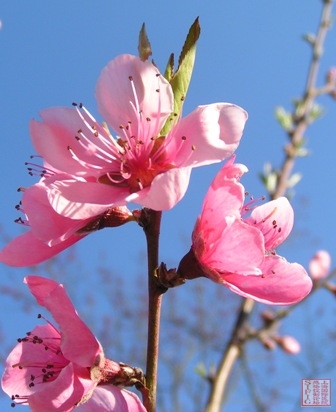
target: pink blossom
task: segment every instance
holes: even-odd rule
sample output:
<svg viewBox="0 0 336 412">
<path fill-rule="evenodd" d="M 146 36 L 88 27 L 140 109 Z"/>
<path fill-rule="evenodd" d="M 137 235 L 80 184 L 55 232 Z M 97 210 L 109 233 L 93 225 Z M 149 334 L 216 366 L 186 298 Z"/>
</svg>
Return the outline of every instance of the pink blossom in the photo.
<svg viewBox="0 0 336 412">
<path fill-rule="evenodd" d="M 110 411 L 145 411 L 144 407 L 136 399 L 134 394 L 109 385 L 107 391 L 100 390 L 95 394 L 97 385 L 102 382 L 106 383 L 111 376 L 117 375 L 120 369 L 119 364 L 105 358 L 100 344 L 92 333 L 78 315 L 63 287 L 54 281 L 37 276 L 26 276 L 25 282 L 40 305 L 46 307 L 51 313 L 59 326 L 59 330 L 50 323 L 36 327 L 23 338 L 19 342 L 7 358 L 5 369 L 2 379 L 2 388 L 13 399 L 13 405 L 18 404 L 29 405 L 33 412 L 65 412 L 72 411 L 77 404 L 87 403 L 87 408 L 81 410 Z M 114 405 L 115 409 L 103 409 L 105 398 L 107 404 Z M 128 410 L 124 405 L 131 405 Z M 99 405 L 100 409 L 94 406 Z"/>
<path fill-rule="evenodd" d="M 211 185 L 204 200 L 202 212 L 196 223 L 192 236 L 192 249 L 182 260 L 178 270 L 182 277 L 191 278 L 201 275 L 205 275 L 216 282 L 221 283 L 239 295 L 256 300 L 263 303 L 280 305 L 296 303 L 302 299 L 310 292 L 312 285 L 311 280 L 302 266 L 296 263 L 290 263 L 276 254 L 275 248 L 285 240 L 292 229 L 294 216 L 292 208 L 287 199 L 283 197 L 255 207 L 253 201 L 244 206 L 245 194 L 245 189 L 239 181 L 241 177 L 247 170 L 246 166 L 234 163 L 233 156 L 224 166 L 217 175 Z"/>
<path fill-rule="evenodd" d="M 131 212 L 124 206 L 121 206 L 109 209 L 99 216 L 95 216 L 85 219 L 71 219 L 57 213 L 52 207 L 48 199 L 48 193 L 47 184 L 54 180 L 60 176 L 58 172 L 48 168 L 48 174 L 45 170 L 43 177 L 40 182 L 26 189 L 21 189 L 23 192 L 22 200 L 18 208 L 25 214 L 24 220 L 21 218 L 16 220 L 24 225 L 31 227 L 29 231 L 13 239 L 5 248 L 0 251 L 0 261 L 8 265 L 17 267 L 24 266 L 31 266 L 42 262 L 54 256 L 75 243 L 91 232 L 107 226 L 113 227 L 121 225 L 133 219 Z"/>
<path fill-rule="evenodd" d="M 313 257 L 309 263 L 309 272 L 311 276 L 314 280 L 317 280 L 325 278 L 329 273 L 330 272 L 331 260 L 330 254 L 326 251 L 324 250 L 320 250 L 316 252 L 316 253 Z"/>
<path fill-rule="evenodd" d="M 173 113 L 174 98 L 172 89 L 169 83 L 160 73 L 154 64 L 130 55 L 120 55 L 105 67 L 97 83 L 96 94 L 99 111 L 113 130 L 118 134 L 117 138 L 113 138 L 106 126 L 98 123 L 88 111 L 81 105 L 70 108 L 51 108 L 41 112 L 42 122 L 33 120 L 30 127 L 32 139 L 35 149 L 53 168 L 63 171 L 64 175 L 45 183 L 48 189 L 48 198 L 55 211 L 65 217 L 81 220 L 95 216 L 116 205 L 124 205 L 128 202 L 135 202 L 155 210 L 166 210 L 172 208 L 184 195 L 187 189 L 192 168 L 218 162 L 231 155 L 238 146 L 247 117 L 246 111 L 230 103 L 217 103 L 199 107 L 186 117 L 182 119 L 172 116 L 172 129 L 165 137 L 159 134 L 168 119 Z"/>
</svg>

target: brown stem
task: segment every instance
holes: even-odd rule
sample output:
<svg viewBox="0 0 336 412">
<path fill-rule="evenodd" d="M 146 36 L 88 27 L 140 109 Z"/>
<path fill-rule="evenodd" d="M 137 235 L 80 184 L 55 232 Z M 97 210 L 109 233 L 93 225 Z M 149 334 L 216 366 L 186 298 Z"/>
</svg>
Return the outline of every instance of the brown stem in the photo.
<svg viewBox="0 0 336 412">
<path fill-rule="evenodd" d="M 161 217 L 162 213 L 148 209 L 143 209 L 140 220 L 145 232 L 147 244 L 148 266 L 148 328 L 146 378 L 146 386 L 148 390 L 144 399 L 144 404 L 148 412 L 156 412 L 157 377 L 158 366 L 159 346 L 160 322 L 162 295 L 166 290 L 159 285 L 156 276 L 156 271 L 158 266 L 159 241 Z"/>
<path fill-rule="evenodd" d="M 310 64 L 304 93 L 300 105 L 300 110 L 293 113 L 293 118 L 295 122 L 293 130 L 288 134 L 290 139 L 289 150 L 286 150 L 286 154 L 280 171 L 276 189 L 271 195 L 272 200 L 286 194 L 287 188 L 287 183 L 291 175 L 297 155 L 295 149 L 302 140 L 309 124 L 309 115 L 317 94 L 316 81 L 325 38 L 327 31 L 330 26 L 332 6 L 333 0 L 323 0 L 323 7 L 318 30 L 317 35 L 312 48 L 312 56 Z M 222 401 L 229 376 L 234 365 L 240 354 L 240 348 L 248 340 L 248 335 L 244 334 L 244 328 L 256 303 L 250 299 L 244 299 L 228 344 L 224 352 L 215 376 L 210 380 L 211 384 L 209 398 L 207 403 L 206 412 L 220 412 Z"/>
<path fill-rule="evenodd" d="M 223 396 L 230 373 L 240 353 L 240 348 L 243 340 L 241 336 L 240 336 L 254 305 L 254 301 L 250 299 L 244 299 L 242 303 L 230 342 L 227 346 L 219 365 L 215 377 L 211 381 L 211 389 L 207 405 L 206 412 L 220 412 Z"/>
</svg>

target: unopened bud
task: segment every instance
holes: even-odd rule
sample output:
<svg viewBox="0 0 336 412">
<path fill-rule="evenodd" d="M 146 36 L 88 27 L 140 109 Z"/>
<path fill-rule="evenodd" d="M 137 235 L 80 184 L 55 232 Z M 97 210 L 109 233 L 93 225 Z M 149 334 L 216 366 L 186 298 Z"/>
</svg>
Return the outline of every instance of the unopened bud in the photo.
<svg viewBox="0 0 336 412">
<path fill-rule="evenodd" d="M 260 316 L 265 323 L 269 323 L 273 322 L 275 318 L 275 314 L 274 311 L 268 309 L 261 312 Z"/>
<path fill-rule="evenodd" d="M 309 271 L 312 278 L 312 279 L 317 280 L 325 278 L 329 273 L 331 264 L 331 258 L 328 252 L 324 250 L 321 250 L 316 252 L 316 253 L 311 260 L 309 264 Z"/>
<path fill-rule="evenodd" d="M 329 69 L 326 75 L 326 83 L 331 84 L 335 84 L 336 86 L 336 67 L 333 67 Z"/>
<path fill-rule="evenodd" d="M 286 352 L 290 354 L 298 354 L 301 350 L 301 346 L 299 342 L 293 337 L 288 335 L 284 335 L 286 336 L 281 336 L 276 338 L 276 341 L 281 348 Z"/>
<path fill-rule="evenodd" d="M 277 343 L 273 338 L 264 336 L 265 337 L 261 337 L 260 340 L 264 347 L 269 350 L 273 350 L 277 347 Z"/>
</svg>

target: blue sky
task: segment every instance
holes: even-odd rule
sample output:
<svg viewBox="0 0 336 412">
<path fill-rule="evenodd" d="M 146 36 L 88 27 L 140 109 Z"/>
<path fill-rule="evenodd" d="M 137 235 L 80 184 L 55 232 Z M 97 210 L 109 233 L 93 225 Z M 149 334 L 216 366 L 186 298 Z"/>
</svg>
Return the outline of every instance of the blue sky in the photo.
<svg viewBox="0 0 336 412">
<path fill-rule="evenodd" d="M 18 216 L 14 206 L 21 200 L 16 188 L 32 184 L 36 181 L 27 174 L 24 163 L 34 152 L 30 141 L 28 128 L 30 119 L 37 118 L 40 110 L 52 106 L 70 106 L 73 101 L 82 102 L 99 119 L 93 90 L 100 71 L 109 60 L 122 53 L 137 54 L 137 38 L 141 26 L 144 21 L 152 45 L 154 62 L 163 70 L 171 52 L 179 53 L 190 25 L 199 15 L 202 33 L 198 46 L 194 73 L 184 109 L 185 115 L 198 105 L 221 101 L 237 103 L 248 111 L 249 118 L 244 135 L 237 153 L 237 161 L 246 164 L 250 171 L 243 181 L 248 191 L 256 197 L 263 195 L 265 191 L 258 178 L 265 162 L 271 161 L 275 166 L 280 164 L 285 137 L 274 117 L 274 109 L 278 104 L 290 108 L 290 101 L 303 91 L 311 49 L 302 39 L 302 34 L 316 31 L 321 5 L 318 0 L 284 0 L 280 1 L 254 0 L 214 0 L 206 2 L 199 0 L 172 0 L 168 2 L 146 1 L 64 1 L 51 2 L 18 0 L 4 3 L 0 9 L 0 91 L 1 211 L 0 222 L 5 236 L 16 236 L 22 229 L 12 222 Z M 336 222 L 333 216 L 334 186 L 332 182 L 336 175 L 335 148 L 336 104 L 330 98 L 324 97 L 319 102 L 325 106 L 325 116 L 310 128 L 306 137 L 310 156 L 297 161 L 296 170 L 303 174 L 303 180 L 298 184 L 293 202 L 296 218 L 295 231 L 281 251 L 290 261 L 297 261 L 306 266 L 316 249 L 323 248 L 329 250 L 335 262 L 334 238 Z M 112 231 L 99 232 L 89 237 L 75 248 L 86 271 L 94 271 L 101 259 L 113 270 L 131 277 L 133 273 L 139 272 L 139 260 L 145 246 L 141 231 L 132 227 L 118 229 L 116 237 Z M 214 165 L 193 172 L 190 190 L 178 206 L 163 216 L 161 259 L 171 266 L 176 266 L 180 257 L 188 250 L 191 231 L 208 186 L 220 166 Z M 23 333 L 22 324 L 27 321 L 26 329 L 33 325 L 14 310 L 19 305 L 4 296 L 0 300 L 0 319 L 7 346 Z M 20 292 L 25 290 L 21 280 L 29 269 L 13 269 L 0 266 L 0 285 L 14 287 Z M 319 79 L 321 84 L 328 68 L 336 64 L 335 54 L 336 30 L 331 30 L 328 35 Z M 11 410 L 7 398 L 0 396 L 0 411 Z M 67 279 L 58 274 L 60 280 L 66 285 Z M 84 280 L 79 280 L 79 289 L 84 288 Z M 295 330 L 295 324 L 289 324 L 289 329 Z"/>
</svg>

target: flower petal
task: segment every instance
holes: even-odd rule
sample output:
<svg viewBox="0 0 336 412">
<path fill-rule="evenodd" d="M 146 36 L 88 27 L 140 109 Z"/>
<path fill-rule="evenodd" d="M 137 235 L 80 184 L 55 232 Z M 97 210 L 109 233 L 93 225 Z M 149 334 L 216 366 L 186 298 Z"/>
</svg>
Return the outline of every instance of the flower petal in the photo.
<svg viewBox="0 0 336 412">
<path fill-rule="evenodd" d="M 90 219 L 84 220 L 76 220 L 70 219 L 59 214 L 52 208 L 48 199 L 47 189 L 43 183 L 39 183 L 30 187 L 24 191 L 22 199 L 22 207 L 28 219 L 32 234 L 38 239 L 48 244 L 48 246 L 53 246 L 67 239 L 90 222 Z"/>
<path fill-rule="evenodd" d="M 158 135 L 164 124 L 167 118 L 173 112 L 173 95 L 171 87 L 168 81 L 161 75 L 156 67 L 149 61 L 141 61 L 138 57 L 130 55 L 123 54 L 111 61 L 103 70 L 98 80 L 96 88 L 96 96 L 98 103 L 98 110 L 106 121 L 116 132 L 120 130 L 120 126 L 126 127 L 128 125 L 135 127 L 133 134 L 138 135 L 141 131 L 141 136 L 149 139 Z"/>
<path fill-rule="evenodd" d="M 294 220 L 294 211 L 287 198 L 281 197 L 277 199 L 266 203 L 255 208 L 252 212 L 250 218 L 247 219 L 246 222 L 257 227 L 263 234 L 265 238 L 265 250 L 273 250 L 283 242 L 288 236 L 293 228 Z"/>
<path fill-rule="evenodd" d="M 228 225 L 222 234 L 214 244 L 208 244 L 208 236 L 204 235 L 204 250 L 198 255 L 197 249 L 194 250 L 195 255 L 209 277 L 218 282 L 226 281 L 226 272 L 230 272 L 242 275 L 261 275 L 260 266 L 264 259 L 263 237 L 259 230 L 248 225 L 239 219 L 235 219 Z"/>
<path fill-rule="evenodd" d="M 312 287 L 312 281 L 303 267 L 296 263 L 290 263 L 281 257 L 271 255 L 266 257 L 262 268 L 263 276 L 244 276 L 233 274 L 225 274 L 225 282 L 226 286 L 236 293 L 242 296 L 253 299 L 262 303 L 277 305 L 288 305 L 296 303 L 300 301 L 308 295 Z"/>
<path fill-rule="evenodd" d="M 28 402 L 32 412 L 69 412 L 74 410 L 74 406 L 79 402 L 84 394 L 90 392 L 95 387 L 95 383 L 88 378 L 84 379 L 82 378 L 85 373 L 85 369 L 78 369 L 73 363 L 69 363 L 65 368 L 63 368 L 57 378 L 46 385 L 41 385 L 42 390 L 31 395 L 29 398 Z"/>
<path fill-rule="evenodd" d="M 54 107 L 42 111 L 40 114 L 42 121 L 32 120 L 30 124 L 30 131 L 33 144 L 35 149 L 44 159 L 48 164 L 54 168 L 69 174 L 73 174 L 81 177 L 87 173 L 87 168 L 84 164 L 93 162 L 96 168 L 101 167 L 106 167 L 106 161 L 97 156 L 97 147 L 101 146 L 103 150 L 106 147 L 94 136 L 92 128 L 84 120 L 75 109 L 63 107 Z M 78 130 L 86 131 L 86 135 L 94 141 L 90 151 L 79 143 L 78 138 Z M 107 136 L 102 127 L 92 120 L 90 120 L 90 124 L 94 123 L 96 128 Z M 79 163 L 71 154 L 69 149 L 72 149 L 81 161 Z"/>
<path fill-rule="evenodd" d="M 51 247 L 38 239 L 30 231 L 15 238 L 0 251 L 0 262 L 12 266 L 16 267 L 33 266 L 53 257 L 84 237 L 85 236 L 73 235 L 66 240 Z"/>
<path fill-rule="evenodd" d="M 198 107 L 194 111 L 184 118 L 181 118 L 175 129 L 172 130 L 173 140 L 169 135 L 171 146 L 168 148 L 173 152 L 177 153 L 175 163 L 193 167 L 206 165 L 218 162 L 230 156 L 235 151 L 239 144 L 247 118 L 247 114 L 241 107 L 228 103 L 217 103 Z M 185 139 L 183 147 L 178 150 L 182 137 Z M 192 147 L 194 150 L 190 156 Z"/>
<path fill-rule="evenodd" d="M 82 220 L 92 218 L 99 215 L 104 212 L 110 207 L 115 206 L 125 205 L 127 196 L 129 196 L 129 189 L 119 186 L 111 186 L 106 184 L 91 182 L 81 182 L 74 180 L 64 180 L 54 182 L 48 186 L 48 195 L 50 203 L 56 212 L 68 218 Z"/>
<path fill-rule="evenodd" d="M 123 389 L 117 387 L 112 385 L 105 385 L 96 387 L 91 398 L 84 404 L 80 405 L 76 408 L 76 412 L 113 412 L 146 412 L 145 408 L 138 397 L 133 393 Z"/>
<path fill-rule="evenodd" d="M 138 191 L 139 198 L 133 200 L 140 205 L 159 211 L 168 210 L 172 208 L 175 204 L 181 200 L 187 190 L 190 178 L 191 169 L 190 167 L 172 169 L 163 174 L 157 175 L 152 182 L 149 190 L 143 192 L 145 195 Z"/>
<path fill-rule="evenodd" d="M 76 363 L 84 367 L 91 367 L 94 363 L 98 354 L 103 353 L 99 343 L 88 327 L 79 317 L 71 301 L 65 291 L 63 286 L 52 280 L 37 276 L 27 276 L 25 280 L 31 292 L 35 297 L 40 305 L 48 309 L 59 326 L 62 336 L 61 349 L 64 356 L 71 361 Z"/>
<path fill-rule="evenodd" d="M 45 346 L 40 344 L 35 344 L 22 341 L 16 345 L 7 358 L 5 366 L 5 371 L 2 378 L 2 389 L 10 396 L 17 394 L 21 394 L 27 396 L 35 392 L 39 392 L 41 388 L 41 385 L 31 385 L 32 381 L 31 377 L 36 375 L 38 370 L 36 365 L 46 364 L 45 365 L 56 363 L 59 364 L 61 357 L 51 350 L 45 350 Z M 31 331 L 31 336 L 43 336 L 45 344 L 54 347 L 57 340 L 60 340 L 60 334 L 51 325 L 47 324 L 48 325 L 38 326 Z M 20 362 L 26 366 L 21 368 L 17 366 Z"/>
<path fill-rule="evenodd" d="M 203 203 L 202 211 L 200 218 L 199 228 L 201 228 L 202 236 L 207 239 L 207 243 L 211 244 L 221 237 L 227 224 L 225 217 L 240 218 L 240 212 L 245 198 L 243 185 L 239 183 L 239 179 L 247 170 L 246 166 L 234 163 L 234 155 L 222 168 L 218 173 L 209 188 Z"/>
</svg>

